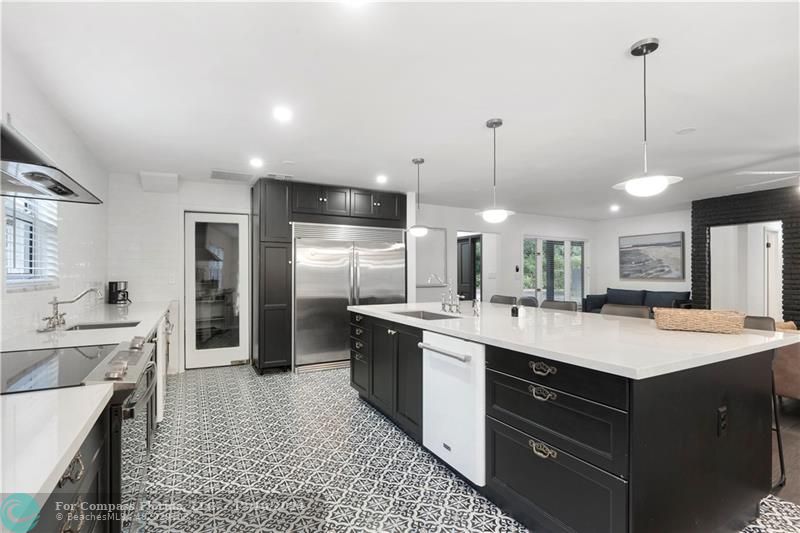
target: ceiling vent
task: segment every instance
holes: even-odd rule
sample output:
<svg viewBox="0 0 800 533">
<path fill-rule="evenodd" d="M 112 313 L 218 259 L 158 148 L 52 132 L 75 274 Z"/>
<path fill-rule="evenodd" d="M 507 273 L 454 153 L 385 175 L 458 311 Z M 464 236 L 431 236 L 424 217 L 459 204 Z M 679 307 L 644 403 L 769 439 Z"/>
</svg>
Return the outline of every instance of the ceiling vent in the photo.
<svg viewBox="0 0 800 533">
<path fill-rule="evenodd" d="M 256 176 L 252 174 L 221 170 L 213 169 L 210 178 L 215 180 L 248 184 L 255 180 Z"/>
<path fill-rule="evenodd" d="M 268 173 L 263 176 L 263 177 L 273 179 L 286 180 L 290 180 L 295 176 L 288 174 Z"/>
</svg>

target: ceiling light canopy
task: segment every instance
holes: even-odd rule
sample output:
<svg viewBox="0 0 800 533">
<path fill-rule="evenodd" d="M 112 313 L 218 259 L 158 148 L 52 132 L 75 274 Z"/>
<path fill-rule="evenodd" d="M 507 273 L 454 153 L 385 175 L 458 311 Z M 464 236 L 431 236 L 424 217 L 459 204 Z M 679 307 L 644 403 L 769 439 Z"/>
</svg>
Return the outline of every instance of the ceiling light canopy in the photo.
<svg viewBox="0 0 800 533">
<path fill-rule="evenodd" d="M 620 206 L 617 204 L 612 204 L 609 209 L 612 212 L 617 212 L 620 210 Z"/>
<path fill-rule="evenodd" d="M 263 159 L 262 159 L 258 157 L 254 157 L 250 159 L 249 163 L 251 167 L 255 168 L 259 168 L 263 167 L 264 163 Z"/>
<path fill-rule="evenodd" d="M 386 175 L 381 174 L 376 177 L 376 182 L 380 184 L 384 184 L 387 183 L 388 179 Z"/>
<path fill-rule="evenodd" d="M 646 61 L 647 55 L 657 50 L 659 46 L 659 40 L 653 37 L 641 40 L 633 44 L 630 50 L 631 56 L 642 57 L 643 65 L 643 176 L 626 180 L 613 186 L 614 189 L 625 190 L 628 194 L 638 197 L 648 197 L 657 195 L 665 191 L 669 185 L 682 181 L 683 177 L 662 175 L 648 175 L 647 144 L 647 72 Z"/>
<path fill-rule="evenodd" d="M 273 108 L 273 118 L 279 122 L 283 123 L 287 123 L 291 121 L 293 117 L 293 113 L 291 109 L 286 106 L 280 105 Z"/>
<path fill-rule="evenodd" d="M 509 216 L 515 213 L 512 211 L 497 207 L 496 202 L 496 129 L 504 124 L 501 118 L 493 118 L 486 121 L 486 127 L 491 128 L 493 133 L 493 177 L 492 200 L 492 207 L 475 213 L 482 217 L 485 222 L 494 224 L 504 222 Z"/>
<path fill-rule="evenodd" d="M 416 214 L 419 215 L 420 209 L 420 165 L 426 161 L 422 158 L 414 158 L 411 162 L 417 166 L 417 183 L 416 206 Z M 414 224 L 407 229 L 408 233 L 415 237 L 423 237 L 428 234 L 429 228 L 426 226 L 418 224 Z"/>
</svg>

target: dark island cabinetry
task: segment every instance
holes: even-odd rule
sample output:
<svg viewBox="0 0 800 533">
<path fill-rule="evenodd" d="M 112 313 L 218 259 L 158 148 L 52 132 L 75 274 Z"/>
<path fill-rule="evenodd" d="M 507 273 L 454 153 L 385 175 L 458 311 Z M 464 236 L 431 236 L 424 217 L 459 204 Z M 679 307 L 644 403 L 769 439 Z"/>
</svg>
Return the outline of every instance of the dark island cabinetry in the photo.
<svg viewBox="0 0 800 533">
<path fill-rule="evenodd" d="M 403 325 L 376 319 L 357 313 L 351 313 L 351 385 L 358 391 L 360 396 L 378 409 L 418 442 L 422 441 L 422 351 L 417 345 L 422 339 L 422 332 L 418 329 Z"/>
</svg>

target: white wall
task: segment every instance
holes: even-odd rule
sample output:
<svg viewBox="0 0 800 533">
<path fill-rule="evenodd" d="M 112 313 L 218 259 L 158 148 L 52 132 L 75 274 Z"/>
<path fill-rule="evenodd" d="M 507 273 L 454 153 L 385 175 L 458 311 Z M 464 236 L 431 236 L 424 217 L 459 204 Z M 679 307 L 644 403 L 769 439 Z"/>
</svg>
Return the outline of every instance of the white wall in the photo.
<svg viewBox="0 0 800 533">
<path fill-rule="evenodd" d="M 775 269 L 778 282 L 772 296 L 775 300 L 775 309 L 772 315 L 777 320 L 782 320 L 782 273 L 781 269 L 782 257 L 781 243 L 782 237 L 782 224 L 778 222 L 771 222 L 711 228 L 711 309 L 732 309 L 751 315 L 762 316 L 771 314 L 766 306 L 766 289 L 765 230 L 769 229 L 778 232 L 778 248 L 772 252 L 777 259 L 771 267 Z"/>
<path fill-rule="evenodd" d="M 173 312 L 178 311 L 181 318 L 185 316 L 183 293 L 184 281 L 184 211 L 202 211 L 232 213 L 249 213 L 250 207 L 249 187 L 245 185 L 180 180 L 177 192 L 167 193 L 143 192 L 138 175 L 112 174 L 109 183 L 109 207 L 108 274 L 110 280 L 128 280 L 131 300 L 136 301 L 175 301 Z M 170 372 L 182 370 L 184 358 L 182 345 L 177 348 L 178 357 L 171 357 Z M 178 339 L 183 339 L 183 318 L 178 320 Z"/>
<path fill-rule="evenodd" d="M 604 293 L 607 288 L 640 289 L 674 291 L 691 291 L 691 211 L 685 210 L 644 216 L 616 218 L 593 222 L 593 226 L 590 257 L 589 261 L 592 266 L 591 283 L 591 293 Z M 618 238 L 622 236 L 670 232 L 683 231 L 685 243 L 684 261 L 685 279 L 680 281 L 619 280 L 619 249 Z"/>
<path fill-rule="evenodd" d="M 8 112 L 11 116 L 13 125 L 57 162 L 62 169 L 106 203 L 99 205 L 70 204 L 62 202 L 58 203 L 59 285 L 56 289 L 16 292 L 6 292 L 4 276 L 0 276 L 0 292 L 2 299 L 0 317 L 3 337 L 11 336 L 21 328 L 28 328 L 41 326 L 41 318 L 49 314 L 50 308 L 46 303 L 54 296 L 69 298 L 91 285 L 104 286 L 106 279 L 107 268 L 106 245 L 107 240 L 108 186 L 108 174 L 39 89 L 35 80 L 31 79 L 13 52 L 4 44 L 2 52 L 2 116 L 4 121 Z M 88 297 L 75 305 L 83 306 L 98 305 Z M 65 306 L 63 310 L 70 314 L 70 306 Z"/>
<path fill-rule="evenodd" d="M 580 219 L 552 217 L 527 214 L 517 214 L 500 224 L 489 224 L 476 215 L 474 209 L 424 204 L 417 215 L 419 223 L 432 227 L 447 228 L 447 259 L 448 281 L 455 283 L 457 276 L 457 255 L 456 244 L 458 231 L 497 234 L 497 263 L 496 293 L 517 296 L 522 295 L 522 254 L 523 240 L 525 236 L 562 238 L 588 241 L 591 249 L 591 234 L 595 222 Z M 439 287 L 430 289 L 417 289 L 416 297 L 418 301 L 439 301 L 442 291 Z M 587 268 L 587 279 L 591 279 L 590 268 Z M 516 272 L 515 267 L 519 267 L 520 271 Z"/>
</svg>

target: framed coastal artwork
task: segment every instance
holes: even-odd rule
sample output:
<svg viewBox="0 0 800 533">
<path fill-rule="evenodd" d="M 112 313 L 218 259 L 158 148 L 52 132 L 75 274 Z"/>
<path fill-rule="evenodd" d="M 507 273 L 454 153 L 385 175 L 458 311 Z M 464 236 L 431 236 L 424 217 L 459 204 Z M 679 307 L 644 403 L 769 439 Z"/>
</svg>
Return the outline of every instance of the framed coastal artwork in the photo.
<svg viewBox="0 0 800 533">
<path fill-rule="evenodd" d="M 652 234 L 619 237 L 619 265 L 620 279 L 659 280 L 672 280 L 677 281 L 685 279 L 684 262 L 684 232 L 673 232 Z"/>
</svg>

